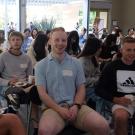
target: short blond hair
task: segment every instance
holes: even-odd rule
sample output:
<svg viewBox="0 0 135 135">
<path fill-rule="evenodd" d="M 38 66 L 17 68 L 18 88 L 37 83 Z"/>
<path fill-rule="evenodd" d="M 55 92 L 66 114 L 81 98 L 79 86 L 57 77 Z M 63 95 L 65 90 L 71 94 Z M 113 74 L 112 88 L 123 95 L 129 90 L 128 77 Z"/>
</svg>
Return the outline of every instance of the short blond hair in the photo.
<svg viewBox="0 0 135 135">
<path fill-rule="evenodd" d="M 53 29 L 52 29 L 50 33 L 49 38 L 51 38 L 53 33 L 57 31 L 61 31 L 65 32 L 65 29 L 62 27 L 57 27 Z"/>
<path fill-rule="evenodd" d="M 23 42 L 24 38 L 22 33 L 17 31 L 14 31 L 10 33 L 8 39 L 9 41 L 11 37 L 16 36 L 21 38 Z"/>
<path fill-rule="evenodd" d="M 122 44 L 123 46 L 124 44 L 125 43 L 135 43 L 135 38 L 128 36 L 124 38 L 123 37 Z"/>
</svg>

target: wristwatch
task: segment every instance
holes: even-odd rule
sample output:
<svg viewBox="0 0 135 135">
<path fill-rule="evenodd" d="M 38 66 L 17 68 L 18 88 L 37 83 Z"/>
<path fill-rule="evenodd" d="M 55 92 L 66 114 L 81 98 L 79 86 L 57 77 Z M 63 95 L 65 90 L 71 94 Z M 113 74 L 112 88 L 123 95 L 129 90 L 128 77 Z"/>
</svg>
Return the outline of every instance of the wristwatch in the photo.
<svg viewBox="0 0 135 135">
<path fill-rule="evenodd" d="M 75 105 L 76 105 L 78 109 L 81 109 L 81 104 L 77 103 L 72 104 Z"/>
</svg>

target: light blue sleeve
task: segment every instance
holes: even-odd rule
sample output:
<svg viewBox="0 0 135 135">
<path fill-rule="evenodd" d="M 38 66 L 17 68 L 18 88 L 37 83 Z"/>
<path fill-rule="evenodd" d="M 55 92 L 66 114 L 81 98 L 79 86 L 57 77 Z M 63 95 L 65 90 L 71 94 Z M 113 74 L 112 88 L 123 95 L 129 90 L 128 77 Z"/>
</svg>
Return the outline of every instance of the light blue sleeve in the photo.
<svg viewBox="0 0 135 135">
<path fill-rule="evenodd" d="M 45 71 L 46 73 L 45 68 L 45 63 L 42 61 L 38 62 L 35 66 L 35 85 L 38 86 L 43 86 L 46 90 L 46 75 Z"/>
</svg>

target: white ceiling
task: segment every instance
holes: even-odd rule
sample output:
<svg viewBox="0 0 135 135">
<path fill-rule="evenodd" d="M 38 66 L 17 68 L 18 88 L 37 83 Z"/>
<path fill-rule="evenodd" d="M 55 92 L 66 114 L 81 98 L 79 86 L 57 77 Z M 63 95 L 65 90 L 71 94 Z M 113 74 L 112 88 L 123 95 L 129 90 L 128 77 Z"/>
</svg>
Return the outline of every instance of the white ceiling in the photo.
<svg viewBox="0 0 135 135">
<path fill-rule="evenodd" d="M 64 4 L 69 3 L 75 1 L 81 1 L 79 0 L 26 0 L 26 3 L 29 5 L 35 5 L 48 4 L 46 5 L 51 4 Z M 2 4 L 7 3 L 7 4 L 11 4 L 11 5 L 16 3 L 18 0 L 0 0 L 1 5 Z"/>
</svg>

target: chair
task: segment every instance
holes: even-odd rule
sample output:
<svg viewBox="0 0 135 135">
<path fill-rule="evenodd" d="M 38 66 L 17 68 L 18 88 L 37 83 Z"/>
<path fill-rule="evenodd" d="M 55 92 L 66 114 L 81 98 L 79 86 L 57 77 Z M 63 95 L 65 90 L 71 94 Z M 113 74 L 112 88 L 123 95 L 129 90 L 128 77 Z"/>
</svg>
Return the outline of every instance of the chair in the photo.
<svg viewBox="0 0 135 135">
<path fill-rule="evenodd" d="M 132 117 L 132 118 L 129 119 L 129 135 L 135 135 L 135 112 L 133 116 Z"/>
<path fill-rule="evenodd" d="M 32 105 L 33 103 L 39 106 L 41 105 L 41 100 L 40 100 L 36 86 L 33 86 L 29 93 L 28 93 L 30 101 L 29 104 L 28 118 L 27 121 L 27 135 L 30 135 L 30 125 L 31 121 L 34 121 L 38 123 L 38 121 L 33 118 L 32 117 L 31 113 L 32 115 Z"/>
<path fill-rule="evenodd" d="M 30 124 L 31 118 L 32 106 L 32 102 L 30 102 L 29 107 L 28 115 L 27 120 L 27 135 L 30 135 Z"/>
<path fill-rule="evenodd" d="M 66 127 L 57 135 L 83 135 L 85 132 L 76 128 L 71 125 L 70 125 Z"/>
</svg>

